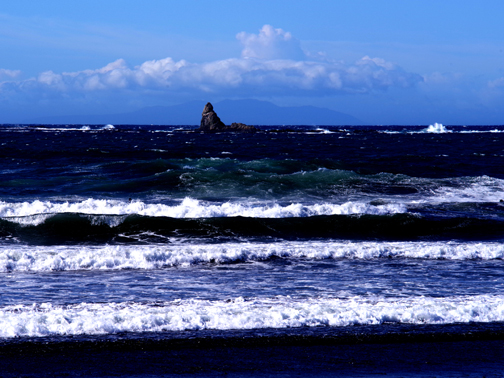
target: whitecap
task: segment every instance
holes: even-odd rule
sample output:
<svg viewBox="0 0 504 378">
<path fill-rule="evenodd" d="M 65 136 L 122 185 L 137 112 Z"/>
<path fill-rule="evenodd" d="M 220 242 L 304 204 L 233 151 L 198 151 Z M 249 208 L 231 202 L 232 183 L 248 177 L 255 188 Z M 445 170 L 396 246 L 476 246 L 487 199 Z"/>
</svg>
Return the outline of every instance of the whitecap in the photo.
<svg viewBox="0 0 504 378">
<path fill-rule="evenodd" d="M 6 306 L 0 309 L 0 338 L 53 336 L 60 335 L 99 335 L 123 332 L 157 332 L 195 330 L 233 330 L 331 326 L 340 327 L 359 325 L 374 325 L 386 323 L 411 324 L 450 324 L 476 322 L 504 322 L 504 295 L 476 295 L 439 298 L 427 297 L 392 298 L 374 297 L 355 297 L 346 299 L 334 298 L 295 298 L 280 296 L 272 298 L 250 298 L 246 300 L 241 297 L 225 300 L 175 300 L 170 302 L 142 303 L 129 302 L 119 303 L 83 303 L 75 305 L 61 306 L 48 303 Z"/>
<path fill-rule="evenodd" d="M 429 133 L 437 133 L 435 134 L 447 133 L 452 132 L 446 128 L 443 124 L 438 123 L 434 123 L 434 125 L 429 125 L 429 127 L 423 130 L 424 132 Z"/>
<path fill-rule="evenodd" d="M 138 269 L 145 270 L 181 266 L 190 266 L 209 263 L 224 264 L 239 262 L 265 261 L 274 257 L 315 260 L 332 259 L 357 259 L 366 260 L 388 258 L 430 259 L 435 260 L 504 260 L 504 244 L 495 242 L 376 242 L 330 241 L 320 242 L 304 241 L 300 242 L 284 241 L 273 243 L 265 243 L 184 244 L 179 242 L 161 245 L 81 246 L 27 246 L 19 245 L 3 246 L 0 252 L 0 272 L 35 272 L 93 270 L 108 270 Z"/>
<path fill-rule="evenodd" d="M 260 202 L 254 203 L 228 202 L 216 204 L 187 197 L 177 205 L 151 204 L 140 201 L 128 201 L 97 199 L 90 199 L 78 202 L 57 202 L 36 200 L 31 202 L 12 203 L 0 201 L 0 217 L 14 221 L 16 217 L 25 217 L 44 214 L 69 213 L 76 213 L 92 215 L 126 215 L 135 214 L 149 216 L 160 216 L 177 218 L 237 217 L 278 218 L 315 216 L 320 215 L 365 214 L 381 215 L 407 212 L 405 204 L 392 204 L 374 205 L 363 202 L 348 202 L 341 204 L 326 203 L 312 204 L 292 203 L 284 206 L 274 202 Z"/>
</svg>

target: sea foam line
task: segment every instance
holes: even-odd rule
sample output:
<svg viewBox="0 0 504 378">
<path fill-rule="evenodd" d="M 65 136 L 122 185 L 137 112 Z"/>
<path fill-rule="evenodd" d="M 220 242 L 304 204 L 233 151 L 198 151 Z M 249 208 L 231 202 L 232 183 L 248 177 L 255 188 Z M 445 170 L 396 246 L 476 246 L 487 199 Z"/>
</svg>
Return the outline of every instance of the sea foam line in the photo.
<svg viewBox="0 0 504 378">
<path fill-rule="evenodd" d="M 218 204 L 209 203 L 186 197 L 181 203 L 173 206 L 162 204 L 148 204 L 141 201 L 128 202 L 116 200 L 89 199 L 81 202 L 56 202 L 35 200 L 31 202 L 13 203 L 0 201 L 0 217 L 23 224 L 39 224 L 46 220 L 43 214 L 74 213 L 96 215 L 129 215 L 134 214 L 157 217 L 188 218 L 235 217 L 237 216 L 263 218 L 306 217 L 320 215 L 356 214 L 368 214 L 381 215 L 407 212 L 405 205 L 395 204 L 374 205 L 362 202 L 348 202 L 341 204 L 326 203 L 309 205 L 300 203 L 293 203 L 283 206 L 276 203 L 250 203 L 252 204 L 229 202 Z M 32 217 L 36 215 L 39 217 L 23 220 L 19 217 Z"/>
<path fill-rule="evenodd" d="M 356 297 L 347 299 L 325 298 L 298 299 L 287 297 L 240 299 L 220 301 L 196 300 L 177 300 L 172 302 L 154 303 L 82 303 L 77 305 L 57 306 L 49 303 L 35 304 L 30 306 L 16 305 L 0 308 L 0 338 L 49 336 L 58 335 L 90 335 L 111 334 L 121 332 L 156 332 L 211 329 L 218 330 L 231 330 L 325 326 L 373 325 L 387 323 L 418 324 L 446 324 L 476 322 L 497 322 L 504 321 L 504 295 L 479 295 L 441 298 L 421 297 L 397 298 L 380 298 Z"/>
<path fill-rule="evenodd" d="M 133 246 L 129 245 L 113 246 L 29 246 L 18 245 L 4 246 L 0 249 L 0 272 L 33 272 L 91 270 L 156 269 L 177 266 L 190 266 L 210 263 L 217 264 L 262 261 L 277 257 L 283 258 L 316 260 L 327 259 L 368 259 L 391 258 L 464 260 L 485 260 L 504 259 L 504 247 L 502 243 L 406 242 L 287 242 L 257 244 L 251 243 L 195 244 Z"/>
</svg>

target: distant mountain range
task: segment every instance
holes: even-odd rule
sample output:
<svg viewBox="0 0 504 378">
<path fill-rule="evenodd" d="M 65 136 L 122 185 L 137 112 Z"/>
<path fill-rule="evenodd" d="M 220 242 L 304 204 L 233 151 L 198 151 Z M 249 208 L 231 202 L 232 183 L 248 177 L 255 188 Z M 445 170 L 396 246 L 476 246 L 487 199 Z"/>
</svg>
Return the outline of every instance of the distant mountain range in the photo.
<svg viewBox="0 0 504 378">
<path fill-rule="evenodd" d="M 267 101 L 251 100 L 226 100 L 219 102 L 213 103 L 215 112 L 225 124 L 229 125 L 233 122 L 239 122 L 252 125 L 361 125 L 361 121 L 350 115 L 324 108 L 309 106 L 281 107 Z M 106 115 L 84 115 L 48 116 L 26 120 L 25 123 L 32 124 L 127 124 L 136 125 L 140 124 L 149 125 L 199 125 L 202 111 L 206 102 L 202 101 L 193 101 L 182 104 L 171 106 L 159 106 L 147 107 L 131 112 Z"/>
</svg>

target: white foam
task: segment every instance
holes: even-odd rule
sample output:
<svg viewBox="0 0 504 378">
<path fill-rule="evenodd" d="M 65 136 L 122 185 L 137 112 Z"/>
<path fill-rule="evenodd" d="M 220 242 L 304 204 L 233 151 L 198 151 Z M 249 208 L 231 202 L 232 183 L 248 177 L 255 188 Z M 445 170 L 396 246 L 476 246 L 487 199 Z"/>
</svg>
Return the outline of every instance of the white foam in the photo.
<svg viewBox="0 0 504 378">
<path fill-rule="evenodd" d="M 315 131 L 319 132 L 317 133 L 328 134 L 332 134 L 336 132 L 331 131 L 330 130 L 318 127 Z"/>
<path fill-rule="evenodd" d="M 481 133 L 503 133 L 504 131 L 504 130 L 494 129 L 492 130 L 464 130 L 459 132 L 462 133 L 476 133 L 474 134 Z"/>
<path fill-rule="evenodd" d="M 93 130 L 88 126 L 83 126 L 79 128 L 71 127 L 38 127 L 32 128 L 35 130 L 49 133 L 50 132 L 58 132 L 56 133 L 71 131 L 88 131 Z"/>
<path fill-rule="evenodd" d="M 450 183 L 458 186 L 441 186 L 437 189 L 433 191 L 433 195 L 425 197 L 420 200 L 414 202 L 427 203 L 451 203 L 474 202 L 492 202 L 497 203 L 503 198 L 504 186 L 504 180 L 485 176 L 479 177 L 465 177 L 454 179 L 450 179 Z"/>
<path fill-rule="evenodd" d="M 5 245 L 0 250 L 0 272 L 36 272 L 59 271 L 92 270 L 153 269 L 176 266 L 188 266 L 206 263 L 224 264 L 240 261 L 246 262 L 261 261 L 275 257 L 316 260 L 327 259 L 370 259 L 393 258 L 464 260 L 479 259 L 483 260 L 504 259 L 504 245 L 500 243 L 485 242 L 480 243 L 430 242 L 354 242 L 338 241 L 316 242 L 285 242 L 261 244 L 247 243 L 199 244 L 140 245 L 100 246 L 39 246 Z"/>
<path fill-rule="evenodd" d="M 428 128 L 424 130 L 424 132 L 431 133 L 437 133 L 437 134 L 441 133 L 445 133 L 452 132 L 446 128 L 446 127 L 439 123 L 434 123 L 434 125 L 429 125 L 429 127 Z"/>
<path fill-rule="evenodd" d="M 90 199 L 78 202 L 56 202 L 35 200 L 31 202 L 12 203 L 0 201 L 0 218 L 27 224 L 38 224 L 44 221 L 44 217 L 34 217 L 34 215 L 64 213 L 76 213 L 94 215 L 129 215 L 134 214 L 157 217 L 188 218 L 230 217 L 240 216 L 245 217 L 270 218 L 303 217 L 322 215 L 353 214 L 372 214 L 379 215 L 399 213 L 403 213 L 407 211 L 406 207 L 401 204 L 395 204 L 373 205 L 361 202 L 349 202 L 342 204 L 327 203 L 308 205 L 297 203 L 283 206 L 276 203 L 243 203 L 227 202 L 219 204 L 213 204 L 186 197 L 180 204 L 171 206 L 163 204 L 148 204 L 141 201 L 125 202 L 127 201 Z M 18 217 L 33 217 L 21 221 Z"/>
<path fill-rule="evenodd" d="M 96 335 L 123 332 L 153 332 L 214 329 L 215 330 L 231 330 L 325 326 L 370 325 L 388 323 L 421 324 L 443 324 L 477 322 L 497 322 L 504 321 L 504 296 L 479 295 L 442 298 L 418 297 L 402 298 L 356 297 L 348 299 L 324 298 L 297 299 L 288 297 L 258 298 L 247 300 L 240 298 L 223 301 L 189 300 L 179 300 L 161 303 L 86 303 L 68 306 L 57 306 L 45 303 L 28 306 L 19 305 L 9 306 L 0 309 L 0 338 L 49 336 L 56 335 Z"/>
<path fill-rule="evenodd" d="M 429 127 L 419 130 L 413 130 L 415 131 L 405 129 L 401 131 L 395 130 L 376 130 L 380 133 L 389 134 L 393 135 L 396 134 L 401 134 L 405 133 L 410 134 L 439 133 L 447 133 L 474 134 L 497 133 L 504 133 L 504 130 L 496 129 L 489 130 L 487 129 L 471 129 L 473 130 L 447 129 L 443 124 L 436 124 L 432 125 L 429 125 Z"/>
</svg>

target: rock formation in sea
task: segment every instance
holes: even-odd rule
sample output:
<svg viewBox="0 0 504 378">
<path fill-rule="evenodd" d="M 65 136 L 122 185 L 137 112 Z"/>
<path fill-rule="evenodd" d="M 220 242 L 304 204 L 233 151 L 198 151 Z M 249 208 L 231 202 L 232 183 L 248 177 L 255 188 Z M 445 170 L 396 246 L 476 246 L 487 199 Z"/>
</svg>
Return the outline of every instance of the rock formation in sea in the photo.
<svg viewBox="0 0 504 378">
<path fill-rule="evenodd" d="M 202 117 L 198 131 L 211 132 L 233 131 L 234 132 L 254 132 L 258 130 L 253 126 L 249 126 L 242 123 L 233 123 L 229 126 L 226 126 L 220 119 L 217 115 L 213 108 L 212 104 L 209 101 L 205 106 L 202 113 Z"/>
</svg>

